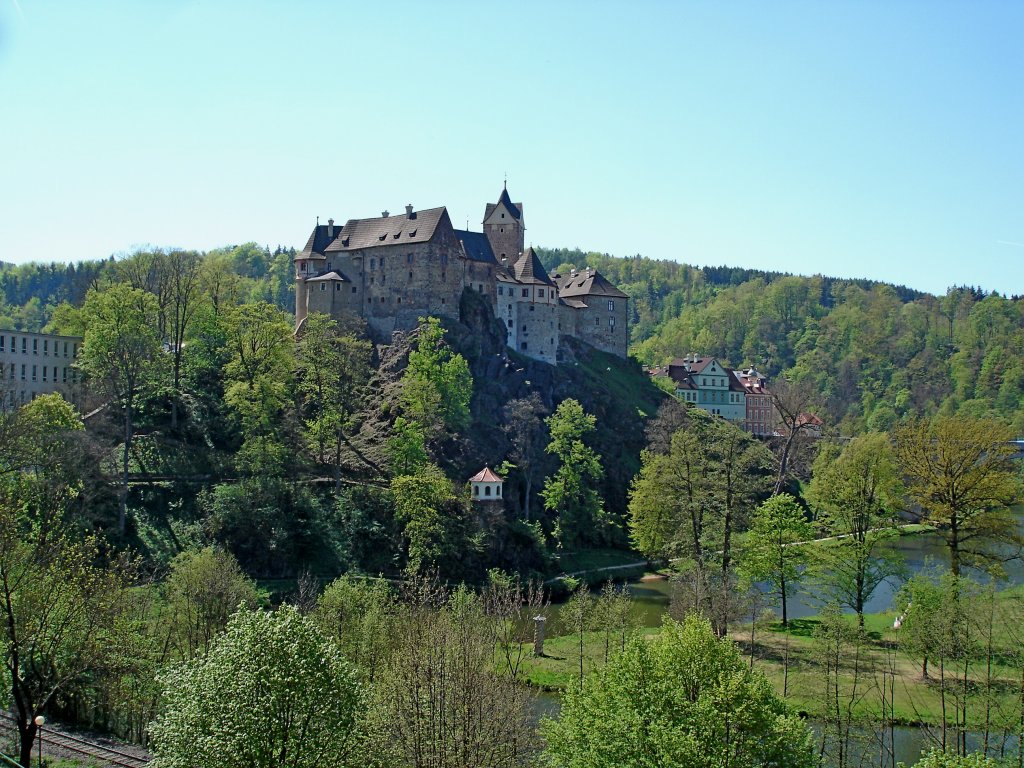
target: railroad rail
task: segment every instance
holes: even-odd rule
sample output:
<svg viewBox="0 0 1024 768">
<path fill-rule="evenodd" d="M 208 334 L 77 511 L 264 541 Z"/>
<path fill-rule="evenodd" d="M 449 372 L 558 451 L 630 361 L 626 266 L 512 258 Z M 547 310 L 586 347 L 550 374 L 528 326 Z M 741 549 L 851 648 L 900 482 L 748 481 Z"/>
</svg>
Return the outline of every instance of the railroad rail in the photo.
<svg viewBox="0 0 1024 768">
<path fill-rule="evenodd" d="M 53 756 L 77 758 L 84 757 L 96 761 L 100 765 L 115 768 L 142 768 L 150 762 L 150 758 L 135 755 L 90 741 L 56 730 L 51 727 L 45 727 L 43 734 L 43 752 L 62 753 Z M 0 713 L 0 731 L 17 734 L 16 719 L 6 713 Z"/>
</svg>

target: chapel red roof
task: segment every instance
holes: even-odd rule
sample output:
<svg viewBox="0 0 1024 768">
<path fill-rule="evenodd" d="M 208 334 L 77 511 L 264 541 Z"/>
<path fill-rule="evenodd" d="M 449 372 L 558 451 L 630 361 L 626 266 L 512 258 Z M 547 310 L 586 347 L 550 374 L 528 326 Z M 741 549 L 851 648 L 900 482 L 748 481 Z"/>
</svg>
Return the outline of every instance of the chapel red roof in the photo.
<svg viewBox="0 0 1024 768">
<path fill-rule="evenodd" d="M 469 482 L 496 482 L 498 483 L 503 482 L 503 479 L 495 473 L 488 467 L 485 466 L 482 470 L 472 477 L 470 478 Z"/>
</svg>

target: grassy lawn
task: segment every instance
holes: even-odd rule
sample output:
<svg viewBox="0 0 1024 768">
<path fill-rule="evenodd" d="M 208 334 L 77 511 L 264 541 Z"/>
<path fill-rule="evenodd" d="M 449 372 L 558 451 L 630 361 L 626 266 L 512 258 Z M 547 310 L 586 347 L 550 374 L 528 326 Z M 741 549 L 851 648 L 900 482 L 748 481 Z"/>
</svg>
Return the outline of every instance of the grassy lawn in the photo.
<svg viewBox="0 0 1024 768">
<path fill-rule="evenodd" d="M 564 573 L 571 573 L 624 565 L 639 562 L 645 562 L 646 558 L 640 553 L 615 549 L 588 549 L 571 552 L 563 552 L 558 558 L 559 566 Z"/>
<path fill-rule="evenodd" d="M 875 719 L 892 717 L 889 706 L 894 706 L 895 722 L 909 724 L 942 722 L 942 699 L 938 663 L 932 662 L 928 679 L 921 676 L 921 660 L 899 650 L 897 633 L 892 627 L 895 613 L 868 614 L 865 624 L 869 639 L 857 661 L 861 670 L 857 690 L 853 691 L 853 653 L 844 656 L 840 677 L 840 702 L 851 700 L 855 715 Z M 812 717 L 822 714 L 824 697 L 836 691 L 826 691 L 822 667 L 818 660 L 813 635 L 818 622 L 814 617 L 792 621 L 787 631 L 777 623 L 756 630 L 753 667 L 765 675 L 773 685 L 796 708 Z M 544 658 L 529 658 L 524 666 L 527 683 L 545 690 L 562 690 L 580 673 L 580 649 L 577 634 L 546 639 Z M 1013 714 L 1019 708 L 1020 672 L 997 662 L 993 665 L 992 716 L 998 718 L 1000 711 L 1014 730 Z M 984 720 L 985 662 L 983 658 L 973 660 L 969 666 L 968 685 L 974 695 L 969 704 L 967 722 L 978 728 Z M 605 664 L 605 633 L 592 631 L 584 633 L 583 658 L 584 675 Z M 961 680 L 953 678 L 964 668 L 946 669 L 946 700 L 947 720 L 952 723 Z M 750 657 L 750 625 L 737 628 L 732 635 L 746 657 Z M 622 641 L 617 635 L 609 638 L 609 655 L 614 655 Z M 641 629 L 641 636 L 652 636 L 658 629 Z M 887 699 L 891 685 L 893 701 Z"/>
</svg>

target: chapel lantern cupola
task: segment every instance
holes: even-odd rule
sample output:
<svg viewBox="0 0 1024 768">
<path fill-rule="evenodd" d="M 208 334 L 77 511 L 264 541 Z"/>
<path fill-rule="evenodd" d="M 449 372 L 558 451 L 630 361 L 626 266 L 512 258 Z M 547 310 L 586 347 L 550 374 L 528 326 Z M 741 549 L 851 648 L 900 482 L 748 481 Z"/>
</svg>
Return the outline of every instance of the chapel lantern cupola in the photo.
<svg viewBox="0 0 1024 768">
<path fill-rule="evenodd" d="M 472 502 L 503 501 L 503 479 L 489 468 L 485 466 L 480 472 L 470 478 Z"/>
</svg>

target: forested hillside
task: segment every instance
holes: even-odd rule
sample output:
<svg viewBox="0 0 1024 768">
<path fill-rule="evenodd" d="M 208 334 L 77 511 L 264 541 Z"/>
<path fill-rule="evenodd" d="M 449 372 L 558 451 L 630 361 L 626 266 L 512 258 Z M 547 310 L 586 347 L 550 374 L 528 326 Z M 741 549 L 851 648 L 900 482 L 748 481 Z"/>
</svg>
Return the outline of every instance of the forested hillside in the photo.
<svg viewBox="0 0 1024 768">
<path fill-rule="evenodd" d="M 804 277 L 723 267 L 698 267 L 637 257 L 620 258 L 578 251 L 537 249 L 548 269 L 555 271 L 592 266 L 631 296 L 633 354 L 646 364 L 658 364 L 692 352 L 715 355 L 734 367 L 754 364 L 769 376 L 811 380 L 820 396 L 823 411 L 845 434 L 888 429 L 907 416 L 960 413 L 973 416 L 990 416 L 1013 423 L 1017 434 L 1024 434 L 1024 301 L 966 287 L 952 288 L 940 298 L 904 287 L 863 280 L 846 280 L 820 276 Z"/>
</svg>

